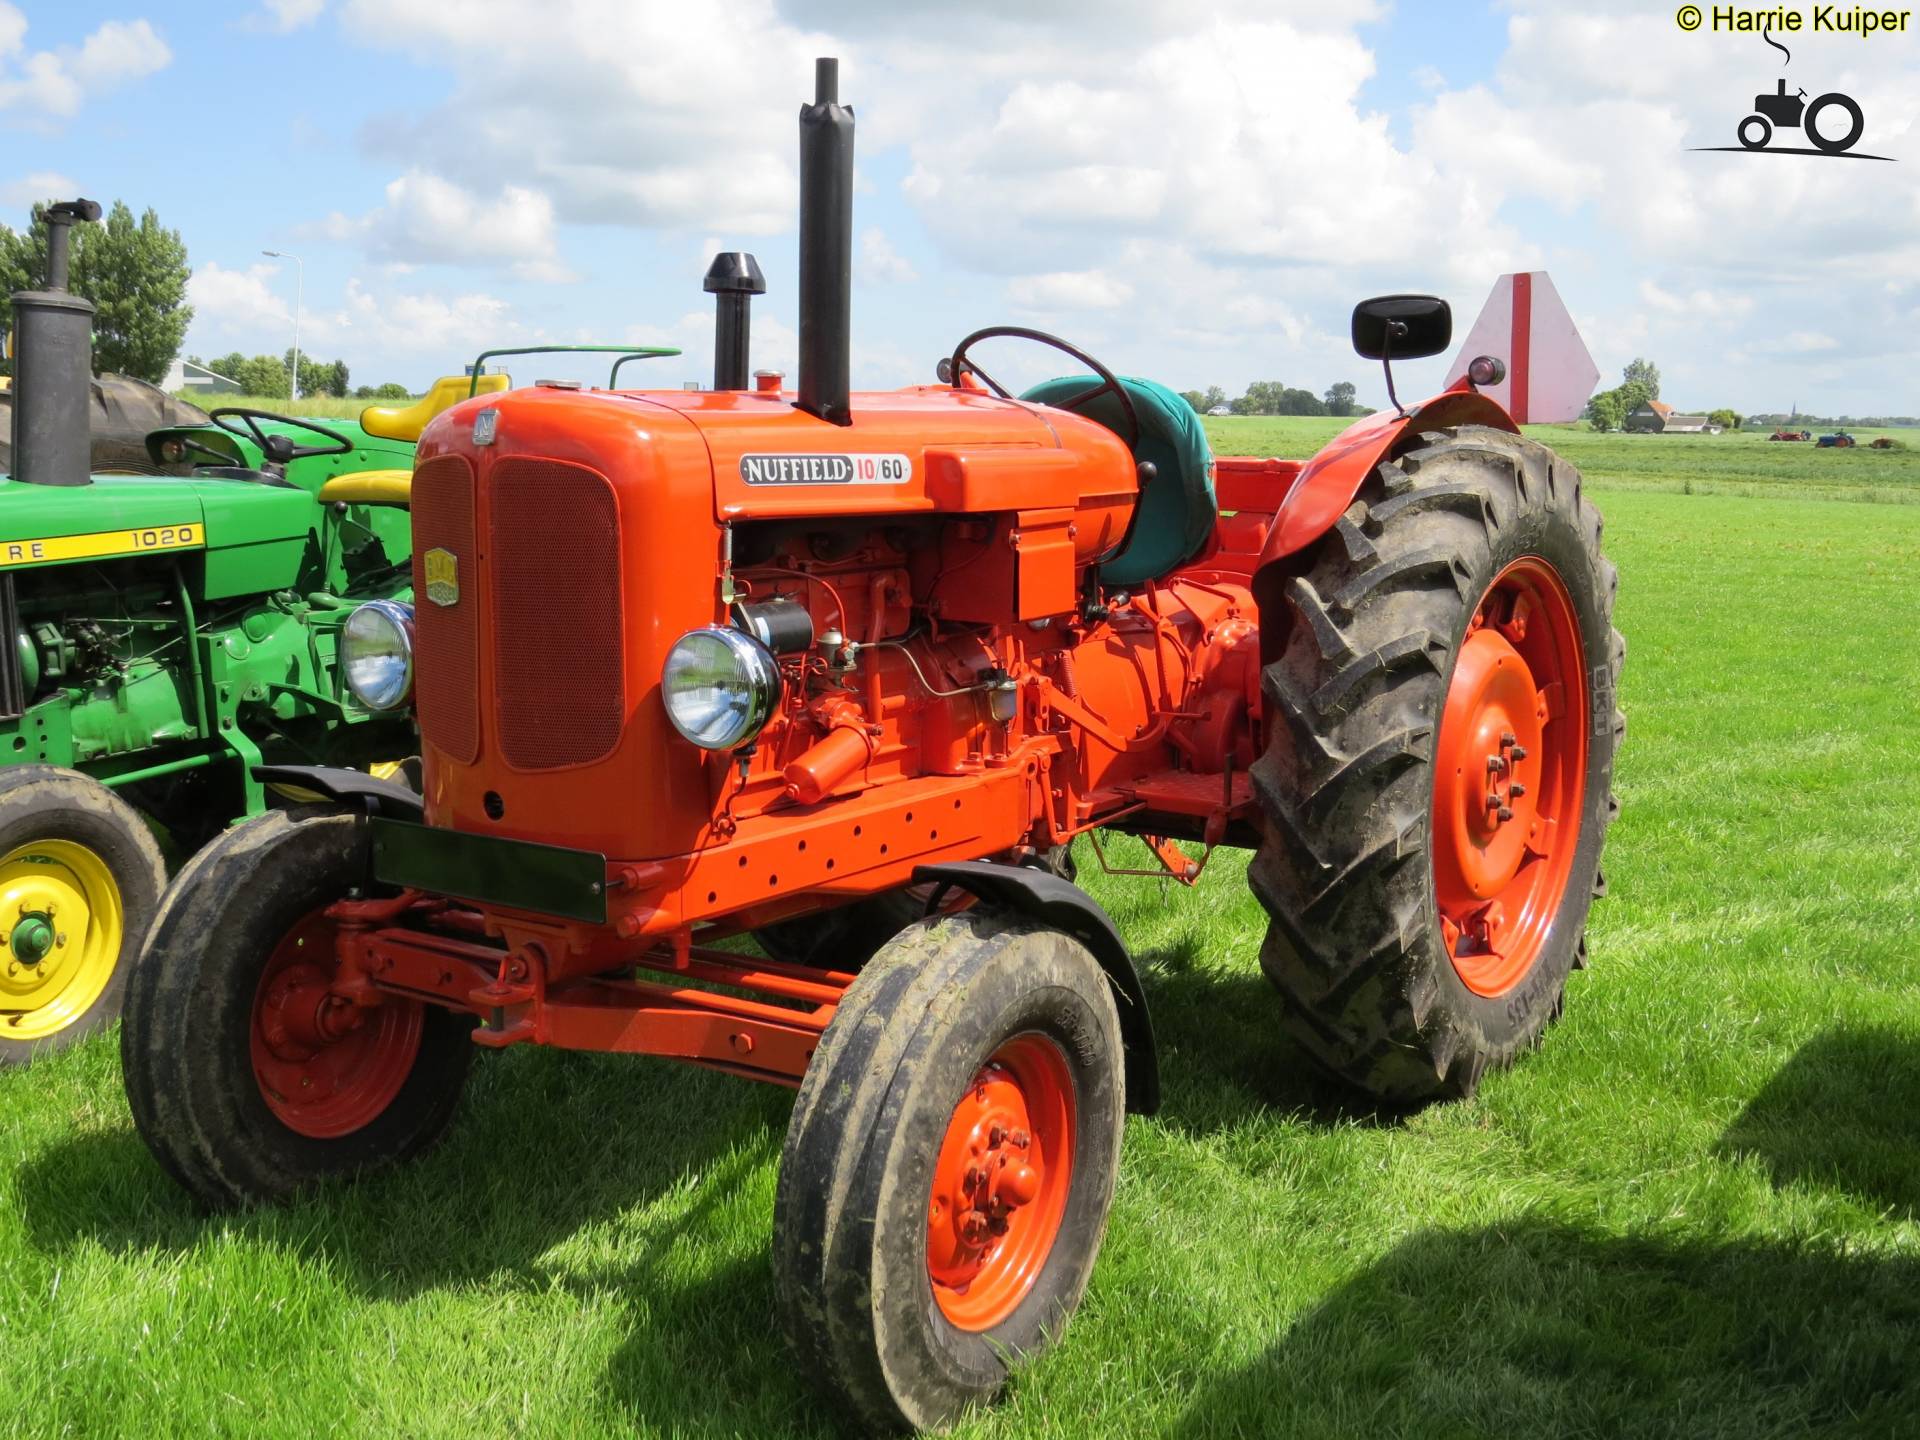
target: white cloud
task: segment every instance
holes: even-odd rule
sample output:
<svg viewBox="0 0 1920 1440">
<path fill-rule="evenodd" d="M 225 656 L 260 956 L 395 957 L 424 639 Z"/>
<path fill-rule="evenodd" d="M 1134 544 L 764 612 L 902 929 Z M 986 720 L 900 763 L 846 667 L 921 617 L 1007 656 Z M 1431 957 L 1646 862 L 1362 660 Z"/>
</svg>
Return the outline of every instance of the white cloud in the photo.
<svg viewBox="0 0 1920 1440">
<path fill-rule="evenodd" d="M 1651 309 L 1659 313 L 1692 322 L 1703 321 L 1725 322 L 1746 317 L 1754 310 L 1754 302 L 1751 296 L 1717 291 L 1702 287 L 1693 289 L 1683 294 L 1666 290 L 1651 280 L 1643 280 L 1639 286 L 1640 299 Z"/>
<path fill-rule="evenodd" d="M 88 97 L 164 69 L 173 60 L 170 49 L 147 20 L 105 22 L 86 36 L 79 46 L 63 46 L 53 50 L 29 51 L 26 46 L 27 19 L 15 5 L 0 0 L 0 109 L 17 107 L 59 119 L 74 116 Z"/>
<path fill-rule="evenodd" d="M 194 310 L 194 325 L 230 337 L 283 332 L 292 325 L 292 307 L 273 285 L 281 267 L 261 262 L 242 269 L 229 268 L 211 260 L 196 267 L 188 283 L 188 299 Z"/>
<path fill-rule="evenodd" d="M 1796 331 L 1786 335 L 1755 341 L 1744 347 L 1748 353 L 1762 355 L 1802 356 L 1838 350 L 1842 343 L 1834 337 L 1823 333 L 1807 331 Z"/>
<path fill-rule="evenodd" d="M 508 267 L 520 278 L 554 284 L 574 278 L 557 256 L 554 209 L 548 196 L 521 185 L 503 185 L 492 198 L 484 198 L 436 174 L 414 169 L 387 184 L 383 205 L 357 219 L 336 213 L 321 227 L 328 238 L 361 243 L 372 258 L 402 270 L 425 264 Z"/>
<path fill-rule="evenodd" d="M 343 308 L 336 320 L 340 333 L 339 345 L 374 349 L 384 354 L 434 358 L 443 368 L 468 362 L 480 349 L 529 336 L 529 327 L 516 319 L 507 301 L 479 291 L 449 296 L 436 293 L 370 290 L 357 278 L 347 281 Z"/>
<path fill-rule="evenodd" d="M 869 227 L 861 234 L 859 263 L 857 273 L 862 280 L 884 284 L 911 282 L 918 278 L 915 267 L 895 251 L 885 232 L 877 227 Z"/>
<path fill-rule="evenodd" d="M 78 183 L 60 172 L 34 171 L 15 181 L 0 185 L 0 206 L 9 211 L 25 211 L 38 202 L 77 198 L 80 188 Z"/>
<path fill-rule="evenodd" d="M 1045 311 L 1109 309 L 1125 304 L 1134 294 L 1132 285 L 1099 271 L 1057 272 L 1020 277 L 1009 283 L 1007 293 L 1013 304 L 1026 309 Z"/>
<path fill-rule="evenodd" d="M 324 10 L 326 0 L 263 0 L 262 10 L 250 18 L 258 27 L 286 33 L 302 28 L 314 22 Z"/>
<path fill-rule="evenodd" d="M 791 225 L 795 206 L 793 107 L 772 97 L 792 97 L 826 42 L 783 21 L 770 0 L 744 0 L 723 8 L 590 0 L 546 6 L 532 24 L 522 0 L 347 0 L 341 15 L 350 31 L 369 42 L 454 71 L 453 92 L 440 108 L 417 116 L 381 121 L 363 137 L 378 152 L 402 155 L 470 188 L 523 184 L 550 196 L 562 221 L 712 227 L 734 235 L 775 233 Z"/>
<path fill-rule="evenodd" d="M 330 295 L 316 295 L 311 287 L 300 319 L 301 349 L 314 355 L 345 357 L 356 376 L 424 383 L 429 377 L 456 372 L 481 350 L 495 345 L 551 339 L 540 325 L 520 319 L 506 300 L 482 291 L 448 293 L 367 282 L 355 276 Z M 189 299 L 196 310 L 185 350 L 210 356 L 237 349 L 246 354 L 279 354 L 290 344 L 293 323 L 291 278 L 279 267 L 266 262 L 233 269 L 211 261 L 198 266 L 189 284 Z"/>
</svg>

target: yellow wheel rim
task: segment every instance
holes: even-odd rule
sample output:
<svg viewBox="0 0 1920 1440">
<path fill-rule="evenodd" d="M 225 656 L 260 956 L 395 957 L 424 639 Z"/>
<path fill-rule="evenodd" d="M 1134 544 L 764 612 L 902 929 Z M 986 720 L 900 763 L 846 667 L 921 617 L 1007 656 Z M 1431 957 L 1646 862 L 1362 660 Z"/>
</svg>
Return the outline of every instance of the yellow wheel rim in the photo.
<svg viewBox="0 0 1920 1440">
<path fill-rule="evenodd" d="M 27 1042 L 57 1034 L 88 1014 L 105 991 L 119 961 L 126 929 L 121 891 L 107 863 L 89 847 L 75 841 L 49 839 L 24 844 L 0 856 L 0 1038 Z"/>
</svg>

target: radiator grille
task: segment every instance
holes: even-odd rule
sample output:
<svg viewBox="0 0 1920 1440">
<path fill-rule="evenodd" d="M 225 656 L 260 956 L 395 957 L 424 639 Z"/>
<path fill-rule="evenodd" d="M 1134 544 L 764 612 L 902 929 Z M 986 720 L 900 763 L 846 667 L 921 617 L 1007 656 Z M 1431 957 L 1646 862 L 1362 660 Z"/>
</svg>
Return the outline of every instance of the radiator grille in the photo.
<svg viewBox="0 0 1920 1440">
<path fill-rule="evenodd" d="M 455 454 L 430 459 L 416 468 L 411 489 L 416 636 L 416 703 L 423 737 L 446 755 L 463 763 L 473 763 L 479 755 L 478 630 L 481 601 L 475 527 L 473 470 L 465 458 Z M 428 597 L 427 556 L 438 549 L 456 557 L 453 578 L 458 590 L 452 605 L 436 603 Z"/>
<path fill-rule="evenodd" d="M 13 574 L 0 572 L 0 719 L 18 719 L 24 714 L 27 697 L 25 691 L 23 668 L 17 640 L 20 630 Z"/>
<path fill-rule="evenodd" d="M 594 762 L 607 756 L 619 742 L 625 711 L 617 500 L 608 479 L 590 468 L 562 462 L 511 457 L 494 464 L 488 478 L 493 664 L 500 749 L 508 763 L 518 769 L 548 769 Z"/>
</svg>

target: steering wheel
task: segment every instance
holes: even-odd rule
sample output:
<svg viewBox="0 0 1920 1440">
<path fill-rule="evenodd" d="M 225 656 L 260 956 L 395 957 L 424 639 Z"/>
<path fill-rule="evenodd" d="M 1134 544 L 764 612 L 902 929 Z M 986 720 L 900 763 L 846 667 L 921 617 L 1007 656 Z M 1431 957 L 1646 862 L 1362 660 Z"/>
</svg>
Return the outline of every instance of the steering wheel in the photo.
<svg viewBox="0 0 1920 1440">
<path fill-rule="evenodd" d="M 1138 416 L 1130 396 L 1112 371 L 1089 355 L 1063 339 L 1045 332 L 1018 326 L 997 326 L 979 330 L 965 337 L 956 347 L 951 357 L 941 361 L 938 378 L 958 389 L 967 373 L 975 374 L 1001 398 L 1013 398 L 1010 393 L 969 358 L 968 351 L 978 342 L 989 338 L 1008 337 L 1030 340 L 1066 353 L 1094 372 L 1102 383 L 1060 401 L 1048 402 L 1051 407 L 1075 412 L 1101 395 L 1111 392 L 1119 402 L 1126 426 L 1125 438 L 1130 449 L 1137 450 L 1141 435 Z"/>
<path fill-rule="evenodd" d="M 209 418 L 214 424 L 233 435 L 253 439 L 269 462 L 283 465 L 295 459 L 349 453 L 354 447 L 353 442 L 337 432 L 309 421 L 248 408 L 226 407 L 210 411 Z M 294 426 L 325 438 L 326 444 L 314 446 L 296 444 L 289 436 L 268 433 L 260 425 L 262 420 Z M 240 421 L 238 425 L 228 423 L 229 418 Z"/>
</svg>

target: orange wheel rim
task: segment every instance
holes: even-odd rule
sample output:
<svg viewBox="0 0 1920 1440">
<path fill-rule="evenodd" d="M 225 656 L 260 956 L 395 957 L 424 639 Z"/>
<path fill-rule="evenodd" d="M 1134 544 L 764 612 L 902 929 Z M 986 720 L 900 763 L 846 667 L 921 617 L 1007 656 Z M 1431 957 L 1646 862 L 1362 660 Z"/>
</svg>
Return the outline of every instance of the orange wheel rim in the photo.
<svg viewBox="0 0 1920 1440">
<path fill-rule="evenodd" d="M 337 970 L 336 927 L 323 910 L 314 912 L 290 930 L 268 960 L 255 995 L 250 1032 L 251 1062 L 262 1095 L 273 1115 L 295 1132 L 313 1139 L 336 1139 L 364 1128 L 387 1109 L 409 1077 L 421 1045 L 425 1010 L 421 1001 L 388 997 L 372 1008 L 358 1007 L 331 989 Z"/>
<path fill-rule="evenodd" d="M 944 1317 L 959 1330 L 988 1331 L 1009 1318 L 1032 1290 L 1054 1246 L 1071 1192 L 1076 1100 L 1066 1057 L 1053 1039 L 1030 1032 L 1006 1041 L 983 1065 L 954 1111 L 937 1158 L 928 1206 L 927 1261 L 933 1292 Z"/>
<path fill-rule="evenodd" d="M 1578 621 L 1569 592 L 1550 563 L 1530 556 L 1506 567 L 1482 596 L 1463 638 L 1448 689 L 1436 752 L 1432 836 L 1433 879 L 1442 935 L 1455 970 L 1470 991 L 1489 998 L 1507 993 L 1529 974 L 1544 947 L 1564 897 L 1581 837 L 1588 748 L 1586 671 Z"/>
</svg>

